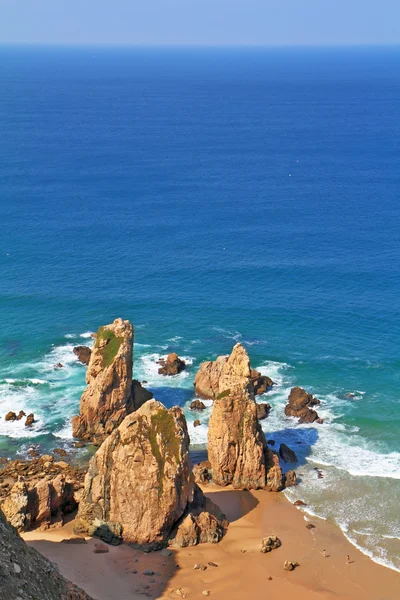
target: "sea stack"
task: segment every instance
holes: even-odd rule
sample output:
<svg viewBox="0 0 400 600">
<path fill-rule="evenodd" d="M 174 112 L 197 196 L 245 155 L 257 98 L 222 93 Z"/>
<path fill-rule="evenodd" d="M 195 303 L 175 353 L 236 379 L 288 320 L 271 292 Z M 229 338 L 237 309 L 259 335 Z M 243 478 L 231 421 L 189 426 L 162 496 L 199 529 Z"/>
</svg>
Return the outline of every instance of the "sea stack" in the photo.
<svg viewBox="0 0 400 600">
<path fill-rule="evenodd" d="M 311 423 L 315 422 L 322 423 L 322 419 L 320 419 L 318 413 L 310 407 L 312 407 L 320 404 L 320 400 L 314 397 L 304 389 L 299 387 L 292 388 L 288 398 L 288 403 L 285 408 L 285 415 L 295 417 L 299 419 L 299 423 Z"/>
<path fill-rule="evenodd" d="M 278 491 L 284 488 L 284 478 L 280 469 L 278 456 L 268 448 L 265 437 L 257 418 L 257 405 L 252 392 L 248 388 L 235 389 L 233 393 L 222 394 L 215 399 L 209 423 L 208 438 L 208 459 L 210 463 L 213 482 L 219 485 L 225 486 L 230 484 L 236 489 L 257 489 L 266 488 L 272 491 Z"/>
<path fill-rule="evenodd" d="M 218 542 L 224 534 L 227 525 L 218 508 L 206 498 L 194 482 L 189 455 L 189 440 L 186 421 L 182 410 L 177 406 L 168 410 L 156 400 L 150 400 L 135 412 L 127 416 L 118 428 L 109 436 L 91 459 L 85 481 L 85 487 L 79 507 L 76 531 L 98 536 L 112 543 L 124 540 L 148 550 L 154 550 L 169 545 L 186 546 L 204 542 Z"/>
<path fill-rule="evenodd" d="M 251 368 L 250 361 L 247 351 L 242 344 L 237 343 L 229 356 L 220 356 L 214 361 L 203 362 L 200 366 L 199 370 L 196 375 L 194 384 L 196 395 L 202 398 L 215 400 L 218 395 L 228 390 L 232 392 L 236 389 L 242 389 L 247 386 L 251 392 L 255 394 L 261 394 L 267 391 L 273 384 L 272 380 Z"/>
<path fill-rule="evenodd" d="M 72 419 L 73 436 L 79 439 L 99 444 L 119 425 L 126 416 L 135 410 L 145 401 L 152 398 L 152 394 L 143 389 L 139 382 L 132 381 L 133 359 L 133 328 L 130 322 L 119 318 L 111 324 L 101 327 L 97 332 L 94 346 L 92 350 L 86 375 L 87 387 L 82 395 L 80 405 L 80 414 Z"/>
</svg>

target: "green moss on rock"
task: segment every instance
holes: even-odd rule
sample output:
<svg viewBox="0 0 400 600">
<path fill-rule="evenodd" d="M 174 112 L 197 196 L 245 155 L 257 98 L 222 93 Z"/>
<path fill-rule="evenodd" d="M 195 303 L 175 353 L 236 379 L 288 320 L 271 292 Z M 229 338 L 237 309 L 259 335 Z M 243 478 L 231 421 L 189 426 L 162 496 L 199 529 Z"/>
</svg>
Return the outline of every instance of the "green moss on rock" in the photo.
<svg viewBox="0 0 400 600">
<path fill-rule="evenodd" d="M 175 422 L 173 416 L 169 413 L 167 409 L 161 409 L 155 414 L 151 415 L 151 427 L 149 433 L 149 439 L 152 451 L 158 465 L 159 471 L 159 487 L 158 491 L 160 496 L 163 491 L 163 482 L 165 463 L 174 461 L 179 462 L 180 454 L 180 441 L 175 430 Z"/>
<path fill-rule="evenodd" d="M 106 343 L 100 350 L 102 356 L 103 364 L 103 368 L 111 365 L 116 356 L 123 341 L 123 338 L 115 336 L 115 334 L 111 330 L 104 327 L 100 327 L 97 333 L 96 338 L 95 347 L 99 349 L 100 343 L 106 341 Z"/>
</svg>

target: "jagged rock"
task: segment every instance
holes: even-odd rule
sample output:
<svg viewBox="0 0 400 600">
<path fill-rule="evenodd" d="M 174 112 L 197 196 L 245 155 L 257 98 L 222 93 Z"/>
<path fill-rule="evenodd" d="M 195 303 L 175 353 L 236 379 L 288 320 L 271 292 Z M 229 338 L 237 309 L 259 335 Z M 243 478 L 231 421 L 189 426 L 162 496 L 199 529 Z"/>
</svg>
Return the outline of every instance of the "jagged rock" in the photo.
<svg viewBox="0 0 400 600">
<path fill-rule="evenodd" d="M 213 481 L 218 485 L 230 485 L 239 489 L 255 489 L 264 488 L 267 483 L 270 488 L 272 482 L 268 481 L 267 473 L 269 468 L 277 469 L 272 459 L 273 453 L 267 446 L 263 432 L 257 418 L 257 406 L 253 396 L 245 389 L 236 388 L 234 394 L 216 398 L 209 423 L 208 438 L 208 457 L 211 464 Z M 277 474 L 274 474 L 274 488 L 276 488 Z"/>
<path fill-rule="evenodd" d="M 299 565 L 296 561 L 296 563 L 286 560 L 284 563 L 284 569 L 288 571 L 292 571 Z"/>
<path fill-rule="evenodd" d="M 275 549 L 279 548 L 282 544 L 280 540 L 277 536 L 273 535 L 272 536 L 264 537 L 262 540 L 260 552 L 263 553 L 267 553 Z"/>
<path fill-rule="evenodd" d="M 285 488 L 290 487 L 292 487 L 297 485 L 297 479 L 296 474 L 294 470 L 291 470 L 287 471 L 284 477 Z"/>
<path fill-rule="evenodd" d="M 271 405 L 268 403 L 257 403 L 257 416 L 258 420 L 262 420 L 268 417 L 269 414 L 271 409 Z"/>
<path fill-rule="evenodd" d="M 17 416 L 15 412 L 11 411 L 10 411 L 6 414 L 5 418 L 5 421 L 13 421 L 17 420 Z"/>
<path fill-rule="evenodd" d="M 201 424 L 200 420 L 196 420 L 193 422 L 193 426 L 196 427 L 200 426 Z"/>
<path fill-rule="evenodd" d="M 282 443 L 281 443 L 279 451 L 279 454 L 286 464 L 287 463 L 294 463 L 298 462 L 297 456 L 296 455 L 294 451 L 289 448 L 286 444 Z"/>
<path fill-rule="evenodd" d="M 133 354 L 133 328 L 130 322 L 117 318 L 113 323 L 100 328 L 97 332 L 86 375 L 87 387 L 82 395 L 80 405 L 80 414 L 72 419 L 73 436 L 77 438 L 99 444 L 119 425 L 126 416 L 138 408 L 151 394 L 142 388 L 139 382 L 132 382 Z"/>
<path fill-rule="evenodd" d="M 26 413 L 22 410 L 20 410 L 16 418 L 17 420 L 21 420 L 25 415 L 26 417 Z"/>
<path fill-rule="evenodd" d="M 299 419 L 299 423 L 312 423 L 319 420 L 319 416 L 317 412 L 311 408 L 312 406 L 319 405 L 320 401 L 300 387 L 293 387 L 289 395 L 288 402 L 285 408 L 285 415 L 295 417 Z"/>
<path fill-rule="evenodd" d="M 189 440 L 186 421 L 182 410 L 178 406 L 168 410 L 156 400 L 150 400 L 134 413 L 127 416 L 118 428 L 104 442 L 90 461 L 85 481 L 85 488 L 79 507 L 76 531 L 98 536 L 102 532 L 108 532 L 110 539 L 123 539 L 149 550 L 161 548 L 169 543 L 187 545 L 204 541 L 218 541 L 223 535 L 226 525 L 221 516 L 205 497 L 194 482 L 189 455 Z M 214 514 L 208 513 L 210 506 Z"/>
<path fill-rule="evenodd" d="M 280 464 L 278 455 L 267 447 L 266 456 L 266 462 L 267 474 L 266 487 L 269 491 L 274 492 L 278 492 L 284 489 L 285 484 L 285 480 Z"/>
<path fill-rule="evenodd" d="M 92 600 L 87 594 L 62 577 L 56 567 L 49 561 L 35 550 L 27 545 L 7 522 L 2 512 L 0 510 L 0 565 L 1 581 L 0 598 L 12 600 L 34 600 Z"/>
<path fill-rule="evenodd" d="M 196 375 L 194 384 L 196 395 L 202 398 L 211 399 L 215 399 L 220 395 L 228 392 L 232 394 L 238 389 L 242 390 L 245 386 L 250 392 L 258 394 L 263 393 L 274 384 L 271 379 L 261 375 L 261 373 L 251 369 L 249 356 L 245 348 L 238 342 L 234 347 L 230 356 L 220 356 L 214 361 L 203 362 L 200 366 L 199 370 Z"/>
<path fill-rule="evenodd" d="M 190 405 L 190 409 L 192 410 L 201 411 L 205 409 L 206 407 L 203 402 L 197 399 L 193 401 L 192 401 Z"/>
<path fill-rule="evenodd" d="M 25 422 L 25 426 L 32 426 L 35 421 L 34 414 L 32 413 L 30 413 L 27 417 Z"/>
<path fill-rule="evenodd" d="M 158 370 L 158 373 L 163 375 L 170 376 L 176 375 L 183 371 L 186 367 L 186 363 L 178 357 L 177 353 L 169 353 L 166 359 L 160 358 L 158 362 L 161 366 Z"/>
<path fill-rule="evenodd" d="M 202 485 L 207 484 L 212 479 L 211 472 L 211 465 L 209 461 L 204 461 L 200 463 L 193 466 L 193 471 L 194 479 L 197 484 Z"/>
<path fill-rule="evenodd" d="M 2 472 L 2 476 L 10 482 L 8 488 L 0 488 L 0 505 L 11 524 L 19 531 L 24 531 L 38 527 L 45 528 L 63 524 L 63 517 L 77 508 L 79 497 L 79 491 L 83 484 L 84 470 L 61 462 L 54 462 L 53 457 L 45 455 L 37 459 L 33 459 L 29 461 L 10 461 Z"/>
<path fill-rule="evenodd" d="M 90 361 L 91 353 L 91 349 L 87 346 L 79 345 L 81 346 L 74 347 L 73 350 L 74 354 L 77 356 L 78 361 L 79 361 L 83 364 L 88 365 Z"/>
</svg>

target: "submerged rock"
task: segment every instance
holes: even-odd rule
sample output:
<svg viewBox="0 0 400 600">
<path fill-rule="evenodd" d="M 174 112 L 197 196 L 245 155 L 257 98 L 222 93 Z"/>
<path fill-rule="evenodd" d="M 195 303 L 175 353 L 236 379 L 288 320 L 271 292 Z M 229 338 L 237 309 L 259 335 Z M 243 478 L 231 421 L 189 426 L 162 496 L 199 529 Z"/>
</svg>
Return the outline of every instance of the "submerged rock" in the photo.
<svg viewBox="0 0 400 600">
<path fill-rule="evenodd" d="M 294 463 L 298 462 L 297 456 L 294 451 L 289 448 L 286 444 L 282 443 L 281 443 L 279 451 L 279 454 L 286 464 L 287 463 Z"/>
<path fill-rule="evenodd" d="M 99 444 L 119 425 L 126 416 L 138 408 L 143 402 L 152 397 L 151 393 L 144 389 L 139 382 L 132 380 L 133 359 L 132 355 L 133 347 L 133 328 L 130 322 L 117 318 L 113 323 L 100 328 L 97 332 L 86 375 L 87 387 L 82 395 L 80 405 L 80 414 L 72 419 L 73 436 L 79 439 Z"/>
<path fill-rule="evenodd" d="M 218 508 L 206 499 L 194 482 L 189 455 L 189 439 L 186 422 L 183 412 L 178 406 L 168 410 L 156 400 L 150 400 L 135 412 L 127 416 L 118 428 L 109 436 L 91 459 L 85 481 L 85 488 L 79 507 L 76 531 L 101 536 L 108 533 L 109 541 L 124 540 L 138 545 L 148 550 L 161 548 L 169 543 L 175 545 L 190 545 L 205 541 L 219 542 L 225 531 L 226 523 Z"/>
<path fill-rule="evenodd" d="M 249 356 L 242 344 L 236 343 L 230 356 L 220 356 L 214 361 L 203 362 L 200 366 L 199 370 L 196 375 L 194 384 L 196 393 L 199 397 L 207 399 L 216 399 L 219 395 L 227 392 L 234 393 L 235 389 L 242 389 L 245 387 L 255 394 L 262 394 L 273 385 L 272 380 L 251 368 Z"/>
<path fill-rule="evenodd" d="M 320 401 L 311 394 L 306 392 L 306 390 L 300 387 L 293 387 L 289 395 L 288 402 L 285 408 L 285 415 L 295 417 L 299 419 L 299 423 L 307 423 L 320 422 L 318 413 L 310 407 L 320 404 Z"/>
<path fill-rule="evenodd" d="M 202 411 L 203 410 L 206 408 L 205 404 L 201 401 L 197 399 L 192 401 L 189 408 L 190 408 L 190 410 Z"/>
<path fill-rule="evenodd" d="M 177 353 L 169 353 L 166 359 L 160 358 L 158 362 L 161 365 L 157 373 L 168 376 L 173 376 L 178 374 L 186 368 L 186 364 L 183 360 L 178 357 Z"/>
<path fill-rule="evenodd" d="M 74 354 L 77 356 L 78 361 L 79 361 L 83 364 L 88 365 L 90 361 L 91 353 L 91 349 L 87 346 L 79 345 L 81 346 L 74 347 L 73 350 Z"/>
</svg>

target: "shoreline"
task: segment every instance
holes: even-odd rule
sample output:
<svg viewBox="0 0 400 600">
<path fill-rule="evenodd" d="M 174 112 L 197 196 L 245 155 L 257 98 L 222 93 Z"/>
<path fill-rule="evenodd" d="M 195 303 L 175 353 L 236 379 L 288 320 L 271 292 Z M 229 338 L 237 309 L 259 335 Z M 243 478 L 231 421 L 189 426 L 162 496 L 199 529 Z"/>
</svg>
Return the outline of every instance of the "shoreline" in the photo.
<svg viewBox="0 0 400 600">
<path fill-rule="evenodd" d="M 208 485 L 202 489 L 226 514 L 230 522 L 227 534 L 219 544 L 206 544 L 180 549 L 172 549 L 169 557 L 162 556 L 160 552 L 145 553 L 126 544 L 109 548 L 109 553 L 94 554 L 94 545 L 100 541 L 89 537 L 87 543 L 75 544 L 60 543 L 62 539 L 73 537 L 73 520 L 61 528 L 44 531 L 38 530 L 24 533 L 23 538 L 59 566 L 60 572 L 98 600 L 153 598 L 202 597 L 203 591 L 210 591 L 210 596 L 226 600 L 241 600 L 245 597 L 261 598 L 268 592 L 289 600 L 374 600 L 381 598 L 397 600 L 400 581 L 399 573 L 374 561 L 351 544 L 337 525 L 316 517 L 311 518 L 300 508 L 294 507 L 283 494 L 260 491 L 242 491 Z M 277 535 L 282 541 L 281 547 L 267 554 L 260 553 L 261 539 L 268 535 Z M 293 572 L 284 571 L 283 564 L 286 559 L 300 564 Z M 195 563 L 207 566 L 206 571 L 192 570 Z M 152 577 L 142 574 L 147 568 L 155 572 Z M 305 528 L 308 521 L 316 526 L 312 529 Z M 351 559 L 351 564 L 346 564 L 347 553 Z M 208 566 L 209 561 L 219 566 Z M 324 548 L 328 557 L 323 557 Z"/>
</svg>

